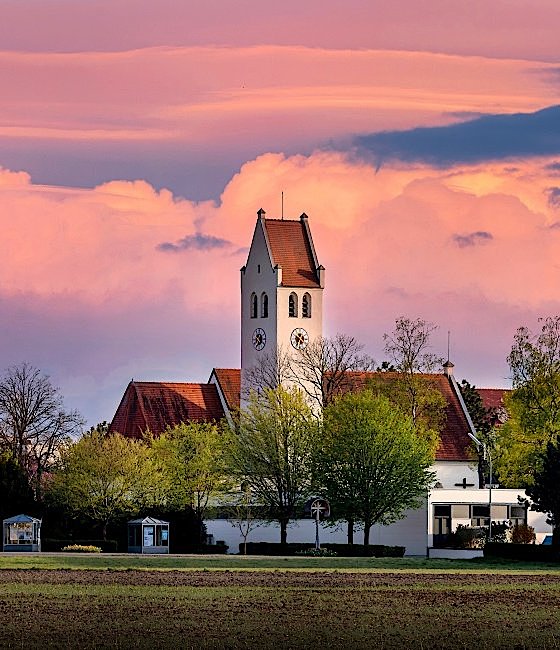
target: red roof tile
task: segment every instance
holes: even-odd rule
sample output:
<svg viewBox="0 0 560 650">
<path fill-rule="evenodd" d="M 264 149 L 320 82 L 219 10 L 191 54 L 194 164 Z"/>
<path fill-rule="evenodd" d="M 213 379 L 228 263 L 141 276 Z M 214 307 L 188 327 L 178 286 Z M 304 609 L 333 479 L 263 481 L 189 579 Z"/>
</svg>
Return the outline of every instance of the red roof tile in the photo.
<svg viewBox="0 0 560 650">
<path fill-rule="evenodd" d="M 485 408 L 499 409 L 504 408 L 504 397 L 512 391 L 510 389 L 478 388 L 476 389 L 479 394 Z"/>
<path fill-rule="evenodd" d="M 218 382 L 223 395 L 230 410 L 239 410 L 240 404 L 241 370 L 237 369 L 214 368 L 213 372 Z"/>
<path fill-rule="evenodd" d="M 282 269 L 282 286 L 294 287 L 311 288 L 320 286 L 319 279 L 313 256 L 311 243 L 303 220 L 286 220 L 264 219 L 263 222 L 271 251 L 273 265 L 279 265 Z"/>
<path fill-rule="evenodd" d="M 449 379 L 444 374 L 425 374 L 420 375 L 431 382 L 443 395 L 447 404 L 445 410 L 445 420 L 440 433 L 440 442 L 436 454 L 436 460 L 457 461 L 468 461 L 474 459 L 474 452 L 473 443 L 468 434 L 470 430 L 459 401 L 452 387 Z M 393 380 L 397 377 L 397 373 L 369 373 L 349 373 L 350 385 L 355 388 L 365 388 L 373 377 L 388 380 Z"/>
<path fill-rule="evenodd" d="M 136 382 L 132 381 L 128 386 L 112 421 L 110 431 L 118 432 L 125 436 L 139 438 L 147 429 L 158 436 L 169 426 L 173 426 L 182 422 L 193 422 L 217 421 L 225 416 L 215 384 L 147 382 Z"/>
</svg>

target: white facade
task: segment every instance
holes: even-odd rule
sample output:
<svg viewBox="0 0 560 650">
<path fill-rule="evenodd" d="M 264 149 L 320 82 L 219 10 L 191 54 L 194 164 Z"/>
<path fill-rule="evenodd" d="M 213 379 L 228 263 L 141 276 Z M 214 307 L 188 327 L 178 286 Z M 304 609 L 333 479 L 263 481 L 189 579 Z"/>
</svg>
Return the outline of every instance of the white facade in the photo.
<svg viewBox="0 0 560 650">
<path fill-rule="evenodd" d="M 275 360 L 277 354 L 298 354 L 294 344 L 294 333 L 303 331 L 308 343 L 322 335 L 322 301 L 324 270 L 318 264 L 307 222 L 307 215 L 301 215 L 300 220 L 308 239 L 315 268 L 321 286 L 300 286 L 287 282 L 282 267 L 273 257 L 272 249 L 267 230 L 265 213 L 260 209 L 246 265 L 241 270 L 241 403 L 243 404 L 247 396 L 247 372 L 264 360 L 268 362 Z M 294 298 L 295 310 L 290 307 L 290 296 Z M 304 299 L 307 303 L 307 310 L 303 309 Z M 286 220 L 286 224 L 294 224 Z"/>
</svg>

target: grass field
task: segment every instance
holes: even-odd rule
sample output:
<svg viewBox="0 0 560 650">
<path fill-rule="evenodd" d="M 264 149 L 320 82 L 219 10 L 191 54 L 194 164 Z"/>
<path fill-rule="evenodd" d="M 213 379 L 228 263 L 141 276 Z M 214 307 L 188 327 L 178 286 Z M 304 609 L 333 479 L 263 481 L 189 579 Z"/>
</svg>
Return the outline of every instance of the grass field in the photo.
<svg viewBox="0 0 560 650">
<path fill-rule="evenodd" d="M 560 571 L 555 567 L 409 559 L 399 560 L 328 558 L 158 557 L 100 556 L 21 556 L 0 554 L 0 648 L 276 648 L 401 648 L 405 644 L 411 648 L 552 648 L 560 646 Z"/>
</svg>

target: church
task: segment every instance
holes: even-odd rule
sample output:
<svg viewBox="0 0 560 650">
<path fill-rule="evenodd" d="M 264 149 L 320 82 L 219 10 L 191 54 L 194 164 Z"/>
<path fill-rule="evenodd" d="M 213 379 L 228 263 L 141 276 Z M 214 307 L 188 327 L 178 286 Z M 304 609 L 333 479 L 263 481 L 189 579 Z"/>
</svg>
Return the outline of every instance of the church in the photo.
<svg viewBox="0 0 560 650">
<path fill-rule="evenodd" d="M 131 381 L 126 389 L 109 428 L 126 436 L 140 438 L 147 429 L 157 436 L 169 426 L 188 421 L 217 421 L 230 418 L 232 411 L 239 409 L 250 388 L 251 371 L 277 350 L 295 354 L 323 333 L 323 293 L 325 286 L 325 269 L 319 262 L 313 242 L 308 217 L 304 212 L 297 220 L 267 218 L 264 210 L 259 209 L 246 264 L 241 270 L 241 369 L 213 368 L 206 383 L 175 383 Z M 437 555 L 436 547 L 459 524 L 476 526 L 507 520 L 517 523 L 527 523 L 535 528 L 538 542 L 552 532 L 544 514 L 528 511 L 518 503 L 518 496 L 524 496 L 524 490 L 500 489 L 479 489 L 476 452 L 476 432 L 455 378 L 453 364 L 447 361 L 440 373 L 429 377 L 446 400 L 445 418 L 433 468 L 437 475 L 436 486 L 427 497 L 424 507 L 408 512 L 405 518 L 389 526 L 375 526 L 370 533 L 370 543 L 405 546 L 407 555 Z M 208 532 L 217 539 L 224 540 L 232 552 L 236 552 L 241 539 L 238 531 L 226 520 L 206 521 Z M 297 519 L 288 531 L 288 540 L 295 542 L 312 542 L 314 537 L 313 521 Z M 278 541 L 279 533 L 273 524 L 257 528 L 251 533 L 249 541 Z M 500 407 L 504 391 L 497 389 L 480 389 L 485 406 Z M 322 542 L 346 542 L 345 529 L 326 528 L 322 533 Z"/>
</svg>

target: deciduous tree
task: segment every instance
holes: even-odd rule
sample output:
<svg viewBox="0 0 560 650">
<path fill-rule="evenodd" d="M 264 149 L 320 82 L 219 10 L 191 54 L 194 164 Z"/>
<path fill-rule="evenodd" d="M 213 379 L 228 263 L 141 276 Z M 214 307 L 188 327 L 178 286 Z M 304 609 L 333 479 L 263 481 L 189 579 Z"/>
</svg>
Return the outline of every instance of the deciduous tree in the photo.
<svg viewBox="0 0 560 650">
<path fill-rule="evenodd" d="M 501 483 L 507 486 L 528 486 L 533 483 L 535 474 L 539 472 L 548 443 L 556 443 L 560 435 L 560 316 L 542 319 L 540 333 L 534 334 L 525 326 L 517 330 L 508 360 L 512 375 L 513 391 L 506 400 L 506 407 L 510 418 L 499 430 L 497 467 Z"/>
<path fill-rule="evenodd" d="M 333 338 L 319 336 L 289 358 L 290 378 L 320 410 L 332 402 L 335 397 L 348 390 L 351 385 L 351 373 L 372 371 L 375 362 L 368 355 L 363 352 L 363 345 L 357 342 L 354 337 L 339 333 Z"/>
<path fill-rule="evenodd" d="M 22 469 L 26 471 L 37 499 L 41 498 L 43 474 L 52 467 L 61 449 L 81 431 L 83 420 L 77 411 L 65 411 L 63 403 L 63 399 L 58 389 L 53 386 L 49 378 L 31 365 L 26 363 L 9 368 L 0 381 L 0 445 L 9 451 Z"/>
<path fill-rule="evenodd" d="M 405 414 L 385 397 L 376 395 L 370 390 L 341 396 L 324 410 L 323 434 L 315 456 L 315 480 L 331 503 L 335 517 L 351 522 L 360 522 L 364 530 L 364 544 L 368 544 L 371 527 L 375 524 L 389 524 L 403 517 L 407 509 L 418 507 L 435 480 L 435 474 L 429 469 L 434 459 L 437 437 L 425 437 L 424 432 L 419 432 L 411 417 Z M 349 543 L 353 541 L 351 524 L 349 530 Z"/>
<path fill-rule="evenodd" d="M 560 545 L 560 446 L 559 441 L 548 442 L 539 467 L 534 474 L 533 485 L 527 488 L 526 493 L 532 501 L 531 510 L 547 513 L 547 522 L 553 526 L 553 545 Z"/>
<path fill-rule="evenodd" d="M 412 320 L 404 316 L 395 320 L 395 328 L 391 333 L 384 335 L 385 351 L 390 358 L 390 362 L 384 362 L 383 371 L 373 376 L 369 384 L 374 392 L 384 395 L 411 417 L 416 426 L 439 432 L 445 417 L 446 400 L 430 375 L 441 368 L 443 359 L 429 351 L 431 335 L 438 327 L 421 319 Z"/>
<path fill-rule="evenodd" d="M 152 459 L 147 445 L 141 441 L 129 439 L 118 434 L 106 435 L 94 430 L 63 450 L 58 467 L 53 473 L 48 490 L 48 497 L 76 519 L 84 517 L 101 525 L 103 536 L 106 540 L 108 526 L 123 516 L 133 515 L 150 507 L 162 505 L 166 496 L 159 469 Z"/>
<path fill-rule="evenodd" d="M 313 441 L 317 423 L 302 392 L 294 388 L 289 390 L 281 387 L 274 389 L 265 389 L 261 395 L 253 393 L 246 408 L 237 421 L 230 451 L 230 469 L 240 484 L 246 483 L 258 503 L 264 506 L 269 519 L 280 523 L 281 543 L 286 543 L 288 524 L 311 493 L 311 458 Z"/>
<path fill-rule="evenodd" d="M 153 456 L 161 470 L 161 476 L 164 481 L 167 506 L 176 509 L 192 508 L 196 516 L 199 533 L 199 543 L 203 543 L 204 519 L 211 500 L 226 491 L 231 484 L 226 475 L 224 453 L 229 434 L 216 424 L 189 422 L 168 429 L 160 436 L 150 441 Z"/>
</svg>

